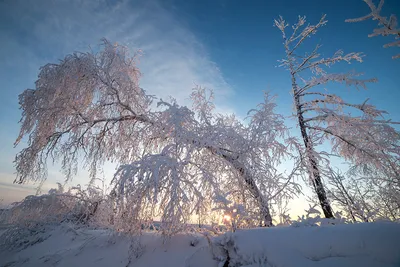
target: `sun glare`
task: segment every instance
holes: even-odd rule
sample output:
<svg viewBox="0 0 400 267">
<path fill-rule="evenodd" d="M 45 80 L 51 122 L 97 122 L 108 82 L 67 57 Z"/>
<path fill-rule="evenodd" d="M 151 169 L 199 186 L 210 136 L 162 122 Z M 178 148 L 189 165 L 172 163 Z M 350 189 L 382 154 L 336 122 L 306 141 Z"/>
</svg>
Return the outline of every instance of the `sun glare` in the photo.
<svg viewBox="0 0 400 267">
<path fill-rule="evenodd" d="M 231 216 L 229 215 L 224 215 L 223 218 L 224 221 L 230 221 L 231 220 Z"/>
</svg>

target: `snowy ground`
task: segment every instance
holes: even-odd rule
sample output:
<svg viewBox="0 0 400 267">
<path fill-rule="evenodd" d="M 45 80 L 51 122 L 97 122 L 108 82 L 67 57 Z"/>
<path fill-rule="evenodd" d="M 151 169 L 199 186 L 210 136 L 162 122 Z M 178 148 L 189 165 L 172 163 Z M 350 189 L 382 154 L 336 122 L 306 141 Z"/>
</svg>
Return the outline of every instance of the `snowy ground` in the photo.
<svg viewBox="0 0 400 267">
<path fill-rule="evenodd" d="M 183 266 L 204 267 L 223 266 L 223 261 L 214 260 L 206 238 L 200 235 L 188 234 L 178 234 L 163 244 L 163 237 L 154 233 L 145 233 L 141 238 L 139 246 L 136 238 L 131 239 L 125 236 L 113 234 L 108 230 L 101 230 L 82 228 L 76 229 L 70 225 L 62 225 L 43 228 L 34 233 L 23 232 L 17 233 L 0 227 L 0 240 L 6 240 L 13 241 L 6 246 L 2 243 L 0 254 L 0 266 L 86 266 L 133 266 L 137 267 L 166 266 L 176 267 Z M 263 228 L 233 232 L 213 239 L 214 249 L 214 255 L 225 256 L 218 248 L 223 248 L 229 251 L 230 261 L 230 266 L 307 267 L 319 266 L 330 267 L 391 267 L 400 266 L 400 223 L 380 223 L 311 227 L 279 227 L 267 229 Z M 19 236 L 19 240 L 13 240 L 13 236 Z"/>
</svg>

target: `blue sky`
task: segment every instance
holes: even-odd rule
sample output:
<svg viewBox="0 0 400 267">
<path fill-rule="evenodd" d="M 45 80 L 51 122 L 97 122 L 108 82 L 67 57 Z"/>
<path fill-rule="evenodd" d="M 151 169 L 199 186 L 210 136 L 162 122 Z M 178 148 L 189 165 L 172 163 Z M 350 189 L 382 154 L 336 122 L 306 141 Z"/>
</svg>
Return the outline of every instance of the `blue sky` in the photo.
<svg viewBox="0 0 400 267">
<path fill-rule="evenodd" d="M 367 14 L 369 8 L 360 0 L 302 0 L 263 1 L 259 0 L 202 0 L 127 1 L 101 0 L 86 1 L 80 0 L 2 0 L 0 4 L 0 78 L 2 82 L 0 102 L 0 187 L 0 199 L 15 200 L 27 192 L 33 192 L 33 186 L 17 187 L 11 184 L 15 176 L 12 162 L 18 150 L 13 148 L 13 143 L 18 133 L 20 114 L 17 97 L 25 88 L 33 88 L 40 66 L 57 60 L 74 51 L 88 51 L 90 46 L 95 47 L 102 37 L 127 45 L 133 50 L 141 48 L 144 52 L 140 65 L 143 74 L 142 87 L 151 93 L 162 97 L 173 96 L 181 103 L 188 104 L 188 96 L 194 83 L 212 88 L 216 91 L 217 110 L 221 112 L 234 112 L 242 117 L 262 99 L 262 91 L 267 89 L 278 96 L 278 111 L 286 115 L 291 113 L 290 81 L 288 73 L 282 68 L 277 68 L 278 60 L 284 56 L 280 33 L 273 25 L 273 19 L 281 15 L 290 22 L 294 22 L 298 15 L 306 15 L 310 22 L 316 22 L 322 14 L 327 13 L 328 24 L 312 39 L 324 45 L 321 50 L 324 56 L 329 56 L 339 49 L 349 52 L 357 51 L 366 53 L 365 62 L 361 64 L 343 65 L 343 70 L 353 69 L 364 73 L 367 78 L 377 77 L 379 82 L 370 86 L 368 91 L 344 91 L 341 95 L 353 102 L 361 102 L 369 96 L 372 103 L 389 112 L 392 119 L 400 122 L 400 111 L 398 104 L 400 97 L 398 78 L 400 74 L 400 60 L 392 60 L 391 56 L 397 52 L 396 48 L 384 49 L 382 45 L 393 39 L 379 37 L 367 38 L 377 22 L 345 23 L 344 19 L 357 17 Z M 396 0 L 386 0 L 384 14 L 394 13 L 400 16 L 400 2 Z M 62 181 L 62 177 L 56 168 L 50 168 L 48 187 L 52 187 L 55 181 Z M 84 175 L 73 182 L 82 182 Z M 316 44 L 310 40 L 309 45 Z"/>
<path fill-rule="evenodd" d="M 288 111 L 284 105 L 291 103 L 291 98 L 287 97 L 290 90 L 288 75 L 282 68 L 276 68 L 276 60 L 282 57 L 283 50 L 280 32 L 273 26 L 273 19 L 281 15 L 289 22 L 294 22 L 298 15 L 306 15 L 309 22 L 316 22 L 322 14 L 327 14 L 328 24 L 312 40 L 319 41 L 323 46 L 321 50 L 325 56 L 329 56 L 339 49 L 349 52 L 356 51 L 364 52 L 367 56 L 364 63 L 351 65 L 351 69 L 366 73 L 364 77 L 377 77 L 380 81 L 377 85 L 373 85 L 368 93 L 362 95 L 371 97 L 373 103 L 386 108 L 390 113 L 399 118 L 400 113 L 393 101 L 387 102 L 395 96 L 399 98 L 400 94 L 394 78 L 400 74 L 400 61 L 392 61 L 389 57 L 398 51 L 391 49 L 381 49 L 386 38 L 368 38 L 367 36 L 372 30 L 376 23 L 371 21 L 355 24 L 344 23 L 344 19 L 362 16 L 368 14 L 368 6 L 360 0 L 345 1 L 341 0 L 329 1 L 308 0 L 300 1 L 293 0 L 271 1 L 219 1 L 219 5 L 214 0 L 197 1 L 197 5 L 191 1 L 176 1 L 176 14 L 182 13 L 181 19 L 196 35 L 207 49 L 211 58 L 215 61 L 222 72 L 225 79 L 235 92 L 232 103 L 241 103 L 240 108 L 246 110 L 254 106 L 255 100 L 261 97 L 262 90 L 267 89 L 279 95 L 283 113 Z M 400 2 L 395 0 L 387 0 L 384 12 L 400 14 Z M 385 91 L 388 97 L 384 97 L 382 90 Z M 350 97 L 354 102 L 359 99 Z M 307 42 L 311 45 L 316 42 Z"/>
</svg>

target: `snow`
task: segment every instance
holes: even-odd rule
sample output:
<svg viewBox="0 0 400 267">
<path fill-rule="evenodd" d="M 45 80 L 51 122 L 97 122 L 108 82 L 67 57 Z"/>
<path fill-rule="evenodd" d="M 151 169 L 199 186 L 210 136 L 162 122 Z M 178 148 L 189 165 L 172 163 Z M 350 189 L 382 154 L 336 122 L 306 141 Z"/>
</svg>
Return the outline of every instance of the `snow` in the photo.
<svg viewBox="0 0 400 267">
<path fill-rule="evenodd" d="M 358 266 L 369 267 L 389 267 L 400 266 L 400 224 L 386 222 L 307 227 L 281 227 L 238 230 L 234 233 L 227 233 L 212 239 L 216 258 L 224 258 L 222 247 L 229 251 L 230 261 L 230 266 L 305 267 L 321 266 L 328 267 L 354 267 Z M 208 266 L 212 267 L 223 266 L 223 261 L 215 260 L 205 237 L 198 233 L 186 233 L 178 234 L 168 239 L 155 232 L 146 232 L 140 238 L 140 246 L 137 237 L 131 238 L 124 234 L 116 233 L 106 229 L 78 228 L 72 225 L 64 224 L 53 226 L 48 226 L 29 238 L 31 243 L 23 243 L 28 237 L 23 235 L 20 241 L 8 246 L 0 246 L 0 266 L 66 266 L 132 266 L 136 267 L 155 266 L 172 266 L 193 267 Z M 2 228 L 0 239 L 5 239 L 7 232 Z"/>
<path fill-rule="evenodd" d="M 109 230 L 101 229 L 100 230 L 83 228 L 75 230 L 72 226 L 66 225 L 51 227 L 42 235 L 45 240 L 34 244 L 23 250 L 15 249 L 11 251 L 4 249 L 0 253 L 0 266 L 56 266 L 60 267 L 83 266 L 109 267 L 110 266 L 127 266 L 129 261 L 129 254 L 132 257 L 130 266 L 140 267 L 155 266 L 185 266 L 187 262 L 192 264 L 189 266 L 217 266 L 218 262 L 214 261 L 208 249 L 201 249 L 208 247 L 206 239 L 198 235 L 190 234 L 179 234 L 164 243 L 164 239 L 160 234 L 154 233 L 146 233 L 141 236 L 141 246 L 144 252 L 140 257 L 136 258 L 135 255 L 140 255 L 140 253 L 129 253 L 130 249 L 131 241 L 137 241 L 122 234 L 114 233 Z M 193 240 L 197 240 L 200 242 L 194 246 L 190 245 Z M 139 251 L 138 246 L 134 247 L 133 251 Z M 192 263 L 191 255 L 196 261 L 196 263 Z"/>
<path fill-rule="evenodd" d="M 263 266 L 281 267 L 286 266 L 319 266 L 330 267 L 339 266 L 343 267 L 348 266 L 379 267 L 400 266 L 400 225 L 395 223 L 381 223 L 355 224 L 313 227 L 280 227 L 265 229 L 240 230 L 233 234 L 227 234 L 217 238 L 217 242 L 230 251 L 231 264 L 254 264 L 259 263 Z"/>
</svg>

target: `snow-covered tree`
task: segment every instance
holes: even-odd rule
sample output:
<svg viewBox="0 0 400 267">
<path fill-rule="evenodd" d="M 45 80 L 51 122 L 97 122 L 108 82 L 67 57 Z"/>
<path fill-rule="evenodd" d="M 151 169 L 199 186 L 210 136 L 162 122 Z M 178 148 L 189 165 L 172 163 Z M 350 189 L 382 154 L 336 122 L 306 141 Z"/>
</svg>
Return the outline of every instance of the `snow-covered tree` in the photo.
<svg viewBox="0 0 400 267">
<path fill-rule="evenodd" d="M 377 168 L 372 165 L 356 165 L 351 167 L 347 174 L 350 186 L 357 195 L 362 196 L 363 200 L 358 202 L 365 205 L 359 205 L 362 209 L 367 211 L 363 213 L 373 214 L 369 219 L 374 220 L 379 219 L 400 220 L 400 195 L 399 170 L 400 164 L 398 158 L 396 165 L 392 165 L 393 168 L 388 169 L 386 168 Z"/>
<path fill-rule="evenodd" d="M 21 201 L 13 204 L 12 208 L 7 213 L 6 222 L 29 228 L 39 223 L 58 223 L 64 221 L 71 221 L 77 223 L 85 223 L 94 222 L 94 218 L 98 210 L 98 208 L 106 198 L 103 191 L 93 185 L 89 185 L 85 190 L 79 185 L 65 190 L 63 186 L 58 183 L 58 188 L 49 190 L 48 194 L 38 195 L 32 195 L 28 196 Z"/>
<path fill-rule="evenodd" d="M 373 190 L 364 190 L 364 184 L 359 182 L 355 179 L 346 179 L 345 174 L 344 176 L 340 170 L 332 170 L 328 176 L 328 183 L 330 186 L 330 190 L 328 190 L 328 195 L 332 201 L 344 214 L 351 221 L 356 222 L 360 221 L 364 222 L 368 222 L 373 214 L 374 210 L 371 205 L 366 199 L 372 195 L 369 193 Z"/>
<path fill-rule="evenodd" d="M 286 30 L 290 26 L 282 17 L 275 21 L 275 25 L 282 32 L 286 58 L 281 61 L 282 65 L 287 68 L 290 73 L 292 86 L 292 91 L 297 122 L 300 130 L 304 145 L 300 151 L 314 189 L 317 195 L 325 217 L 330 218 L 334 215 L 323 184 L 323 166 L 329 163 L 329 155 L 339 155 L 359 166 L 371 166 L 383 170 L 391 170 L 398 169 L 399 143 L 399 133 L 390 124 L 395 123 L 382 118 L 386 112 L 377 109 L 366 101 L 356 104 L 347 102 L 340 96 L 329 92 L 323 86 L 329 83 L 341 83 L 348 87 L 365 88 L 368 82 L 375 82 L 375 79 L 358 79 L 359 74 L 353 72 L 345 73 L 327 73 L 324 67 L 329 67 L 336 63 L 343 62 L 350 63 L 354 61 L 362 62 L 363 55 L 359 53 L 351 53 L 345 54 L 341 49 L 328 58 L 321 58 L 319 51 L 320 47 L 319 43 L 311 53 L 305 53 L 301 51 L 303 43 L 327 23 L 324 15 L 316 25 L 306 24 L 306 17 L 299 17 L 298 22 L 291 27 L 292 31 L 289 35 Z M 328 140 L 331 144 L 331 151 L 327 152 L 319 150 L 318 146 L 324 143 Z"/>
<path fill-rule="evenodd" d="M 166 222 L 170 219 L 179 220 L 168 222 L 168 225 L 174 225 L 188 220 L 187 216 L 190 210 L 201 210 L 206 198 L 220 199 L 229 190 L 231 200 L 225 200 L 241 203 L 253 212 L 254 217 L 258 217 L 267 226 L 272 225 L 272 218 L 270 210 L 270 200 L 277 195 L 289 192 L 298 193 L 297 186 L 292 180 L 296 170 L 287 177 L 283 174 L 277 173 L 276 166 L 284 155 L 288 155 L 286 146 L 279 142 L 278 138 L 283 138 L 286 131 L 282 118 L 272 112 L 275 106 L 266 94 L 265 102 L 256 109 L 250 112 L 250 121 L 248 125 L 243 124 L 233 116 L 211 114 L 213 104 L 207 98 L 205 89 L 198 87 L 191 93 L 197 115 L 185 107 L 160 101 L 159 105 L 168 106 L 161 118 L 164 132 L 161 136 L 168 136 L 168 144 L 160 149 L 158 153 L 151 152 L 133 163 L 121 166 L 114 181 L 116 193 L 122 197 L 122 201 L 133 197 L 130 207 L 135 204 L 142 205 L 139 201 L 144 195 L 148 198 L 152 198 L 154 203 L 159 203 L 160 208 L 163 212 L 163 221 Z M 129 217 L 141 218 L 141 214 L 135 214 Z M 138 207 L 137 212 L 144 210 Z M 120 208 L 125 207 L 121 203 Z M 156 201 L 161 198 L 161 202 Z"/>
<path fill-rule="evenodd" d="M 396 221 L 400 219 L 399 191 L 389 179 L 387 179 L 383 173 L 378 171 L 367 173 L 364 171 L 361 175 L 359 171 L 354 172 L 353 167 L 345 174 L 338 170 L 332 171 L 328 177 L 330 186 L 328 192 L 329 196 L 335 205 L 343 211 L 343 215 L 350 221 L 357 222 L 361 221 L 365 222 L 383 219 Z"/>
<path fill-rule="evenodd" d="M 368 35 L 369 37 L 382 36 L 387 36 L 394 35 L 395 41 L 388 43 L 384 45 L 385 48 L 390 47 L 400 47 L 400 29 L 398 23 L 397 17 L 392 13 L 389 18 L 381 15 L 381 11 L 385 0 L 380 0 L 378 6 L 375 5 L 372 0 L 362 0 L 367 4 L 371 10 L 371 13 L 359 18 L 353 19 L 347 19 L 346 22 L 359 22 L 371 19 L 376 21 L 377 19 L 379 28 L 374 29 L 372 33 Z M 393 56 L 393 60 L 394 59 L 400 58 L 400 54 L 398 54 Z"/>
<path fill-rule="evenodd" d="M 112 44 L 104 40 L 103 49 L 96 53 L 76 53 L 67 56 L 58 64 L 48 64 L 41 68 L 35 89 L 27 89 L 19 96 L 22 112 L 21 129 L 16 145 L 26 136 L 28 144 L 16 157 L 17 182 L 46 179 L 47 160 L 60 161 L 67 180 L 73 177 L 80 161 L 89 169 L 92 180 L 105 161 L 111 161 L 120 165 L 112 182 L 113 188 L 111 196 L 117 204 L 114 209 L 119 217 L 114 219 L 128 227 L 138 228 L 153 216 L 161 216 L 166 234 L 176 230 L 176 225 L 188 221 L 190 215 L 199 210 L 205 198 L 212 199 L 228 190 L 237 192 L 232 196 L 244 196 L 243 201 L 251 203 L 265 225 L 272 225 L 269 197 L 293 189 L 294 183 L 281 182 L 292 179 L 276 173 L 276 166 L 284 156 L 289 156 L 284 140 L 287 132 L 282 117 L 274 113 L 275 104 L 267 93 L 263 103 L 256 109 L 250 112 L 247 125 L 241 122 L 232 115 L 214 114 L 212 100 L 205 89 L 197 86 L 192 92 L 193 110 L 177 104 L 175 100 L 164 101 L 146 93 L 140 86 L 140 72 L 136 65 L 138 54 L 130 57 L 126 47 Z M 268 183 L 269 189 L 264 191 L 260 186 Z M 289 145 L 295 141 L 288 139 Z"/>
</svg>

